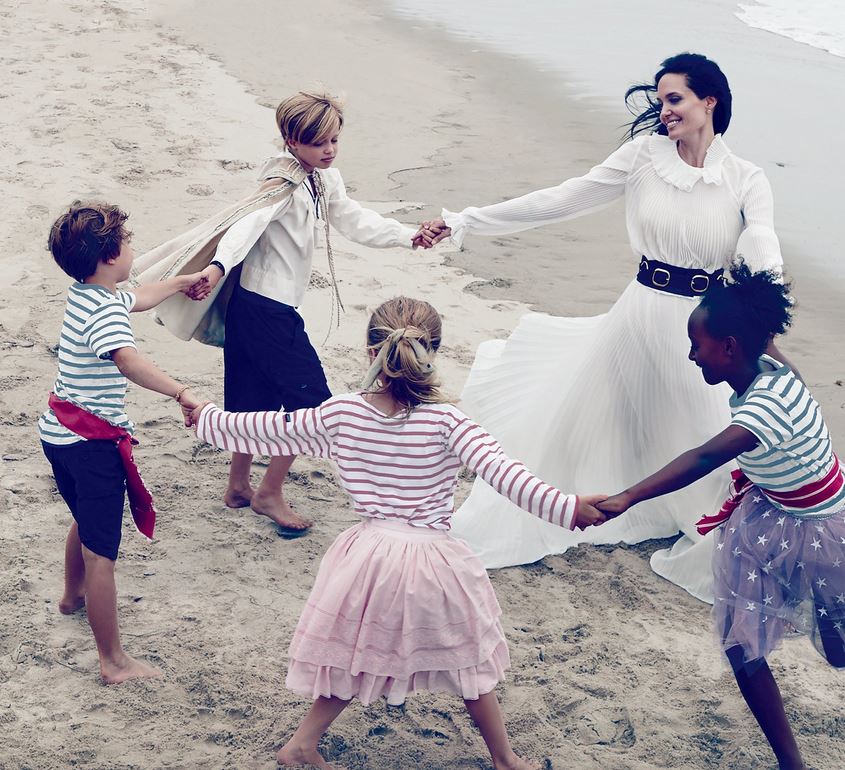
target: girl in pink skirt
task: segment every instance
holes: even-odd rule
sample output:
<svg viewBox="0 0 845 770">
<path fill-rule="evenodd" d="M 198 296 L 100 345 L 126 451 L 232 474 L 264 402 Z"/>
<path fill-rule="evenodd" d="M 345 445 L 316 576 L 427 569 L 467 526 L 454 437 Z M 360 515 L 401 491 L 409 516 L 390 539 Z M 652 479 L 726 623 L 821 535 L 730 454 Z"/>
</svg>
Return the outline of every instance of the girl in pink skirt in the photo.
<svg viewBox="0 0 845 770">
<path fill-rule="evenodd" d="M 501 610 L 484 568 L 464 542 L 449 535 L 457 473 L 465 465 L 514 502 L 544 520 L 572 529 L 601 523 L 605 516 L 592 506 L 605 496 L 581 497 L 565 494 L 534 477 L 522 464 L 507 457 L 494 439 L 441 396 L 432 360 L 441 343 L 441 318 L 429 303 L 400 297 L 382 304 L 371 316 L 366 335 L 371 364 L 361 392 L 332 397 L 317 407 L 289 412 L 229 413 L 207 404 L 193 414 L 199 438 L 228 451 L 276 456 L 302 454 L 332 459 L 362 521 L 339 535 L 325 555 L 290 644 L 287 687 L 314 700 L 311 710 L 276 758 L 284 766 L 307 764 L 330 769 L 317 750 L 319 739 L 354 697 L 366 705 L 384 695 L 389 704 L 400 704 L 416 690 L 445 691 L 461 697 L 484 738 L 497 770 L 528 770 L 531 766 L 512 751 L 494 689 L 510 662 L 501 622 Z"/>
<path fill-rule="evenodd" d="M 741 692 L 774 751 L 781 770 L 806 770 L 785 712 L 780 693 L 766 660 L 790 627 L 805 631 L 821 654 L 837 669 L 845 666 L 845 479 L 817 403 L 791 367 L 762 353 L 773 336 L 783 333 L 791 322 L 791 303 L 786 286 L 772 273 L 752 273 L 741 263 L 731 271 L 732 283 L 712 288 L 689 317 L 690 359 L 698 365 L 707 384 L 726 382 L 736 391 L 730 401 L 731 425 L 704 445 L 684 453 L 656 473 L 597 506 L 608 514 L 620 514 L 636 503 L 683 488 L 734 458 L 741 469 L 733 472 L 731 495 L 718 513 L 697 522 L 702 534 L 718 527 L 713 563 L 715 586 L 714 619 L 718 637 L 735 674 Z"/>
</svg>

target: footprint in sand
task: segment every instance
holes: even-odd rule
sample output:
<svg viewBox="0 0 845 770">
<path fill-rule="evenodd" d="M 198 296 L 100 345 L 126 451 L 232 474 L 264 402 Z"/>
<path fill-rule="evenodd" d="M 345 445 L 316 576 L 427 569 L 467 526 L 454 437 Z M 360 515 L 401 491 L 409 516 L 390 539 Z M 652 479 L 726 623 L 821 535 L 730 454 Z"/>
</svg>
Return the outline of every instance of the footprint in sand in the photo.
<svg viewBox="0 0 845 770">
<path fill-rule="evenodd" d="M 207 185 L 197 184 L 193 184 L 186 187 L 186 192 L 192 195 L 203 197 L 214 195 L 214 189 Z"/>
<path fill-rule="evenodd" d="M 636 741 L 635 731 L 626 709 L 614 708 L 605 709 L 599 708 L 591 708 L 589 713 L 582 715 L 577 728 L 577 739 L 579 743 L 586 745 L 608 745 L 621 746 L 627 748 L 633 746 Z"/>
<path fill-rule="evenodd" d="M 217 160 L 218 164 L 225 170 L 232 172 L 237 172 L 254 168 L 254 165 L 246 161 L 238 160 Z"/>
<path fill-rule="evenodd" d="M 27 206 L 26 215 L 31 219 L 36 219 L 48 217 L 50 213 L 49 207 L 38 204 Z"/>
<path fill-rule="evenodd" d="M 136 143 L 119 139 L 110 139 L 113 146 L 119 150 L 127 152 L 137 150 L 140 146 Z"/>
<path fill-rule="evenodd" d="M 464 287 L 463 291 L 477 296 L 481 296 L 482 292 L 487 289 L 504 289 L 512 287 L 512 281 L 505 278 L 495 277 L 488 280 L 480 280 L 471 282 Z"/>
<path fill-rule="evenodd" d="M 316 270 L 313 269 L 309 280 L 309 288 L 323 289 L 327 288 L 331 285 L 328 279 Z"/>
</svg>

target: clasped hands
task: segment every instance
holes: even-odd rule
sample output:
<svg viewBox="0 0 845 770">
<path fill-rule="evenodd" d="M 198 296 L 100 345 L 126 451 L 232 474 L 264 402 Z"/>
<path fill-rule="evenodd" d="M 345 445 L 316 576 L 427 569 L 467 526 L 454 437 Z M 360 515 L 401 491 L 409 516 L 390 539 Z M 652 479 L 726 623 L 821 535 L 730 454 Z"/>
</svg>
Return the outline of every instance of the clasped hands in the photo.
<svg viewBox="0 0 845 770">
<path fill-rule="evenodd" d="M 451 230 L 442 218 L 438 218 L 433 220 L 422 222 L 417 232 L 412 238 L 413 248 L 421 247 L 425 249 L 431 248 L 445 238 L 451 234 Z"/>
<path fill-rule="evenodd" d="M 576 511 L 575 526 L 582 530 L 590 526 L 599 526 L 608 520 L 624 513 L 631 505 L 631 501 L 626 491 L 609 497 L 605 495 L 586 495 L 578 497 L 578 506 Z"/>
<path fill-rule="evenodd" d="M 199 272 L 186 275 L 178 276 L 179 286 L 179 291 L 187 296 L 192 300 L 199 301 L 206 299 L 217 285 L 223 276 L 223 271 L 216 265 L 210 265 L 203 270 Z"/>
<path fill-rule="evenodd" d="M 178 403 L 182 413 L 182 417 L 185 427 L 189 427 L 196 426 L 201 412 L 211 401 L 198 396 L 191 389 L 187 388 L 179 393 Z"/>
<path fill-rule="evenodd" d="M 176 399 L 182 413 L 183 422 L 185 427 L 190 427 L 196 424 L 200 411 L 210 402 L 206 399 L 201 398 L 189 388 L 185 387 L 184 389 L 180 390 Z"/>
</svg>

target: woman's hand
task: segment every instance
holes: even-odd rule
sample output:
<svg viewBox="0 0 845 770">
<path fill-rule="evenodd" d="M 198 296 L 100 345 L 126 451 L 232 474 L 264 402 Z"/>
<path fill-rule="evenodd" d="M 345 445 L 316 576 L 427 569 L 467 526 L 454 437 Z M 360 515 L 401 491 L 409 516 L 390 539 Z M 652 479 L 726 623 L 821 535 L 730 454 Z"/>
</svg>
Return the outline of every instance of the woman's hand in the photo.
<svg viewBox="0 0 845 770">
<path fill-rule="evenodd" d="M 428 248 L 432 247 L 451 234 L 451 230 L 442 218 L 438 218 L 434 220 L 423 222 L 420 227 L 417 233 L 413 236 L 412 241 L 414 248 L 419 247 Z"/>
<path fill-rule="evenodd" d="M 586 529 L 589 526 L 597 526 L 606 521 L 606 516 L 597 506 L 606 499 L 606 495 L 594 495 L 578 496 L 578 505 L 576 509 L 575 520 L 575 527 L 582 530 Z"/>
</svg>

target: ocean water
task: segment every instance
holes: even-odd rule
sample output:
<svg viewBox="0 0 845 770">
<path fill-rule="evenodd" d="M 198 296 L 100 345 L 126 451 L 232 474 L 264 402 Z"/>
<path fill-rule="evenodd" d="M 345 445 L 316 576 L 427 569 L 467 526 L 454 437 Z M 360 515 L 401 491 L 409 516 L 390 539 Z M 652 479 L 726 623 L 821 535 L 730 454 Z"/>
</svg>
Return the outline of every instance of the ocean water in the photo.
<svg viewBox="0 0 845 770">
<path fill-rule="evenodd" d="M 845 2 L 841 0 L 760 0 L 751 3 L 741 2 L 736 14 L 738 18 L 749 26 L 784 36 L 801 43 L 815 47 L 840 57 L 845 57 Z"/>
<path fill-rule="evenodd" d="M 747 48 L 748 36 L 741 31 L 753 29 L 786 37 L 777 53 L 799 55 L 803 44 L 840 58 L 845 58 L 845 0 L 710 0 L 675 0 L 670 14 L 665 0 L 522 0 L 388 0 L 397 14 L 417 23 L 433 26 L 472 45 L 491 47 L 503 53 L 532 60 L 540 71 L 558 71 L 567 75 L 567 84 L 574 96 L 618 100 L 623 85 L 650 76 L 662 58 L 685 49 L 704 52 L 723 63 L 743 55 L 755 57 Z"/>
<path fill-rule="evenodd" d="M 472 0 L 387 0 L 392 9 L 406 24 L 460 40 L 468 51 L 485 50 L 530 62 L 538 72 L 550 74 L 563 96 L 580 100 L 583 108 L 605 110 L 621 124 L 629 118 L 621 100 L 629 84 L 651 80 L 662 59 L 681 51 L 698 51 L 716 60 L 729 77 L 734 98 L 733 118 L 726 140 L 733 151 L 762 167 L 772 183 L 776 207 L 776 226 L 785 255 L 803 260 L 823 273 L 845 281 L 845 267 L 835 223 L 841 221 L 841 186 L 845 165 L 838 150 L 845 111 L 845 0 L 675 0 L 670 4 L 663 0 Z M 822 121 L 810 121 L 811 114 L 824 114 Z"/>
</svg>

